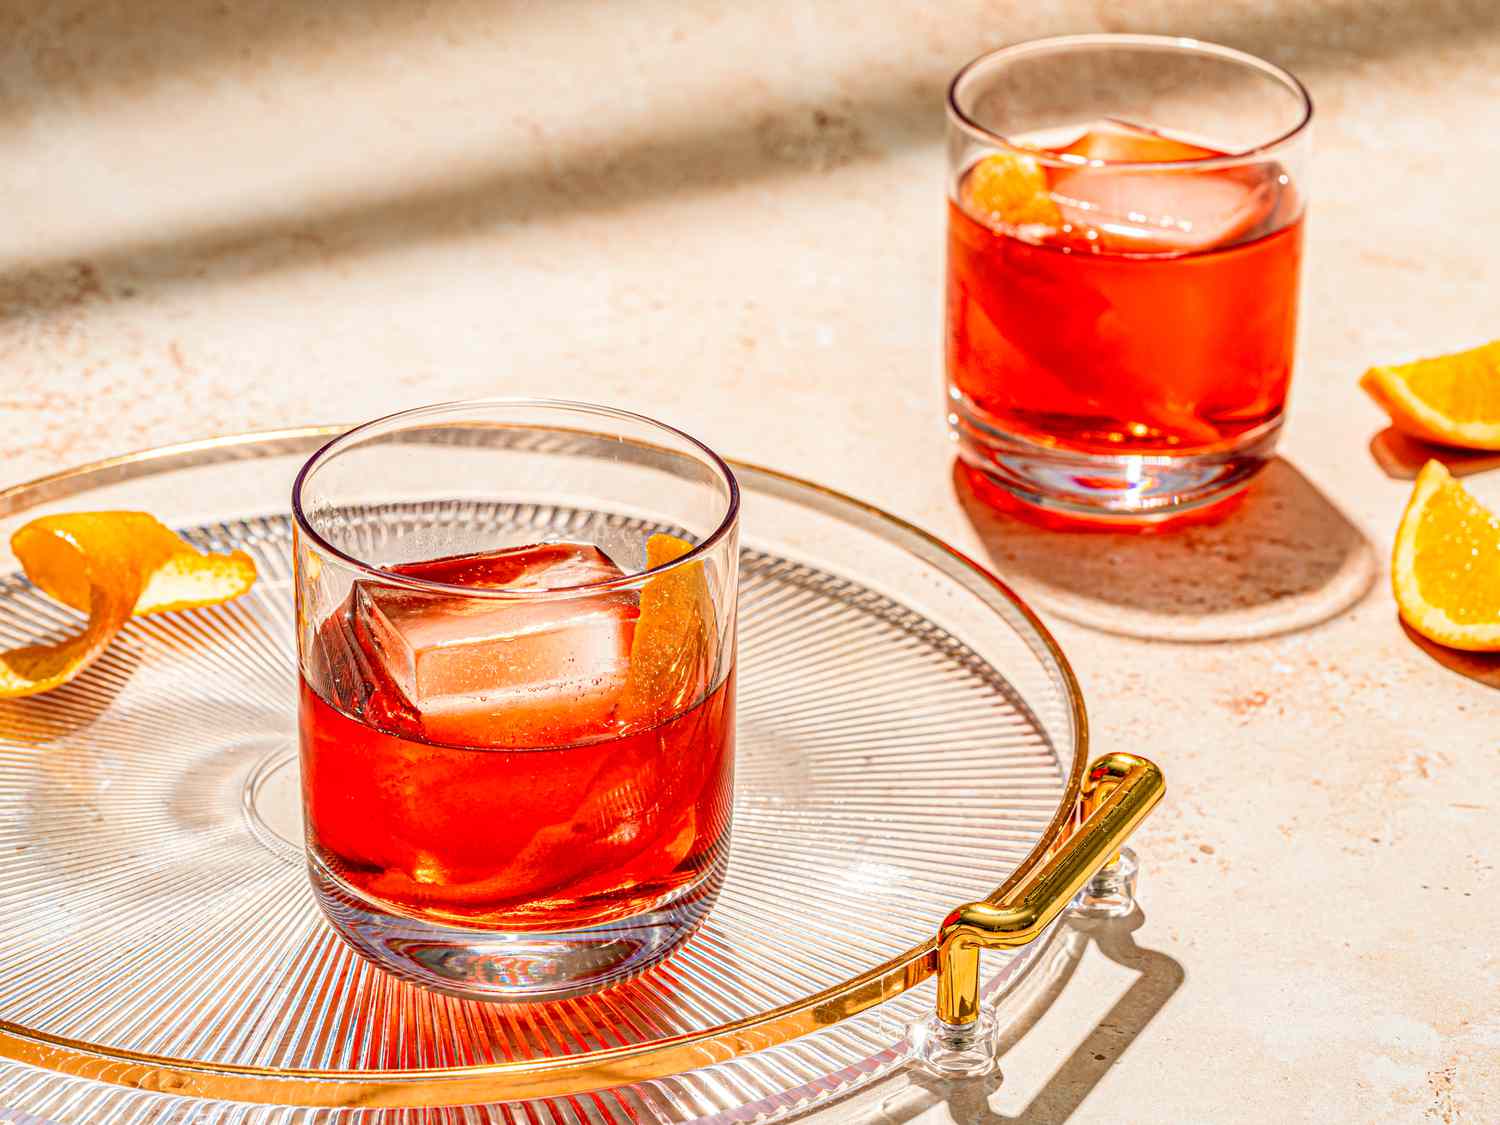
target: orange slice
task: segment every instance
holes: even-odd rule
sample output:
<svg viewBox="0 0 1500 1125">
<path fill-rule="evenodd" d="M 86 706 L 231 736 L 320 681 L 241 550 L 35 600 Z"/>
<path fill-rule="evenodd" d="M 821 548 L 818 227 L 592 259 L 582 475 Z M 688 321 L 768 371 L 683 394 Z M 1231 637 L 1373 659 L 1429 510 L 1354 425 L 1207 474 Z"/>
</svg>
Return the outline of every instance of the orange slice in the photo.
<svg viewBox="0 0 1500 1125">
<path fill-rule="evenodd" d="M 973 166 L 963 180 L 961 195 L 966 207 L 978 217 L 1011 226 L 1042 225 L 1056 228 L 1062 226 L 1062 216 L 1050 194 L 1045 170 L 1035 158 L 1011 153 L 996 153 L 982 159 Z"/>
<path fill-rule="evenodd" d="M 256 579 L 254 563 L 242 552 L 216 556 L 200 552 L 147 514 L 134 512 L 98 512 L 47 516 L 28 523 L 12 535 L 11 548 L 29 578 L 42 590 L 69 607 L 89 615 L 82 633 L 52 644 L 29 645 L 0 654 L 0 699 L 31 695 L 65 684 L 96 659 L 132 614 L 151 614 L 218 603 L 245 593 Z"/>
<path fill-rule="evenodd" d="M 715 635 L 713 607 L 702 562 L 694 562 L 649 578 L 642 588 L 640 608 L 631 650 L 629 668 L 617 715 L 626 722 L 663 721 L 695 703 L 707 688 L 712 671 Z M 690 552 L 692 545 L 673 536 L 657 533 L 647 541 L 647 568 L 660 567 Z"/>
<path fill-rule="evenodd" d="M 1361 386 L 1386 410 L 1397 430 L 1427 441 L 1467 448 L 1493 450 L 1500 449 L 1500 340 L 1466 351 L 1395 366 L 1374 366 L 1361 378 Z"/>
<path fill-rule="evenodd" d="M 1438 461 L 1429 461 L 1418 476 L 1397 534 L 1392 565 L 1394 593 L 1403 619 L 1418 633 L 1442 645 L 1473 651 L 1500 651 L 1500 519 L 1475 500 Z"/>
</svg>

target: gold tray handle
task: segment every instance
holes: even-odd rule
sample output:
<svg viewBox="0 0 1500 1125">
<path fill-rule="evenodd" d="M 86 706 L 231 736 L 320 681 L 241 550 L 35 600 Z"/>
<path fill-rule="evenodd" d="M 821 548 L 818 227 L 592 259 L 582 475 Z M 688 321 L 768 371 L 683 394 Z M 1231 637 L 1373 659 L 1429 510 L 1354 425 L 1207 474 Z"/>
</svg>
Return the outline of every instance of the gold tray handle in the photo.
<svg viewBox="0 0 1500 1125">
<path fill-rule="evenodd" d="M 1158 766 L 1145 758 L 1122 752 L 1104 756 L 1092 763 L 1085 778 L 1080 805 L 1080 822 L 1041 866 L 991 900 L 969 903 L 951 912 L 939 928 L 937 955 L 938 976 L 936 1018 L 923 1040 L 914 1045 L 919 1056 L 945 1074 L 979 1074 L 993 1069 L 994 1061 L 988 1046 L 980 1042 L 979 955 L 982 948 L 1015 948 L 1036 939 L 1100 870 L 1117 857 L 1123 843 L 1164 795 L 1166 782 Z"/>
</svg>

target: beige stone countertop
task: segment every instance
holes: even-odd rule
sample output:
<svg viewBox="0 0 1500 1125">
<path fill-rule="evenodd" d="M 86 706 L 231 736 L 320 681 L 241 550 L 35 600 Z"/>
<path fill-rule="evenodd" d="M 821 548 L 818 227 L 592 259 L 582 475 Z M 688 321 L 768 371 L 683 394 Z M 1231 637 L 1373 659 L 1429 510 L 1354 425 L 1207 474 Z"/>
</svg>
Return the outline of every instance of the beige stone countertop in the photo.
<svg viewBox="0 0 1500 1125">
<path fill-rule="evenodd" d="M 1489 0 L 1048 0 L 1042 3 L 649 0 L 518 2 L 347 0 L 248 3 L 39 1 L 0 4 L 0 484 L 130 448 L 255 428 L 362 419 L 410 405 L 475 395 L 544 394 L 620 403 L 674 421 L 727 453 L 817 479 L 875 502 L 953 541 L 1033 597 L 1078 667 L 1100 749 L 1148 752 L 1168 771 L 1170 798 L 1141 831 L 1143 925 L 1088 948 L 1067 986 L 1007 1055 L 1005 1085 L 835 1107 L 829 1119 L 1069 1122 L 1500 1122 L 1499 662 L 1430 651 L 1397 623 L 1385 566 L 1415 454 L 1382 436 L 1384 417 L 1355 387 L 1365 366 L 1471 345 L 1499 335 L 1500 7 Z M 955 488 L 940 399 L 944 83 L 979 50 L 1038 35 L 1093 29 L 1170 31 L 1235 45 L 1288 65 L 1309 84 L 1318 107 L 1299 360 L 1283 454 L 1239 513 L 1220 526 L 1157 539 L 1056 535 L 987 515 Z M 1500 504 L 1500 470 L 1467 477 L 1479 496 Z"/>
</svg>

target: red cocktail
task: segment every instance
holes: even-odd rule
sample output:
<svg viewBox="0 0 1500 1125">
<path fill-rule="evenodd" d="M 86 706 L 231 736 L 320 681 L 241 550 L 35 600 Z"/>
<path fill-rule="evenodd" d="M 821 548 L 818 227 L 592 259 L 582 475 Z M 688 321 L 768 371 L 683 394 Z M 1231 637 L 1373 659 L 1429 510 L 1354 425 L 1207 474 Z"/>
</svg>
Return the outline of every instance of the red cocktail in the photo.
<svg viewBox="0 0 1500 1125">
<path fill-rule="evenodd" d="M 1062 222 L 1022 236 L 985 205 L 983 162 L 967 171 L 949 211 L 948 282 L 948 370 L 958 393 L 1009 433 L 1086 452 L 1208 450 L 1276 420 L 1283 410 L 1292 367 L 1302 238 L 1301 204 L 1295 183 L 1275 167 L 1201 172 L 1186 170 L 1126 184 L 1120 175 L 1089 169 L 1040 169 Z M 1095 126 L 1058 151 L 1091 159 L 1189 161 L 1226 154 L 1136 128 Z"/>
<path fill-rule="evenodd" d="M 328 871 L 361 893 L 434 921 L 522 930 L 586 926 L 629 917 L 683 888 L 698 886 L 722 857 L 731 813 L 733 670 L 710 692 L 706 660 L 665 699 L 644 698 L 630 671 L 641 597 L 632 590 L 540 606 L 470 603 L 361 582 L 320 628 L 301 683 L 303 785 L 309 846 Z M 451 585 L 519 589 L 604 580 L 622 574 L 596 547 L 551 544 L 394 567 L 393 572 Z"/>
<path fill-rule="evenodd" d="M 1193 82 L 1227 105 L 1240 67 L 1278 88 L 1288 114 L 1306 113 L 1305 96 L 1290 78 L 1235 52 L 1144 37 L 1091 36 L 1032 44 L 984 58 L 956 79 L 953 96 L 957 164 L 949 204 L 946 356 L 951 420 L 965 465 L 1022 502 L 1056 515 L 1113 519 L 1159 516 L 1210 503 L 1244 484 L 1269 456 L 1284 412 L 1295 346 L 1304 205 L 1292 135 L 1264 149 L 1188 136 L 1146 121 L 1107 116 L 1037 129 L 1021 122 L 1058 120 L 1071 106 L 1160 105 L 1168 121 L 1194 120 Z"/>
<path fill-rule="evenodd" d="M 321 911 L 340 936 L 374 964 L 420 983 L 470 996 L 528 1000 L 576 994 L 639 972 L 663 958 L 695 929 L 716 901 L 729 852 L 734 764 L 738 490 L 730 469 L 701 443 L 647 418 L 602 407 L 545 400 L 495 400 L 424 408 L 372 422 L 333 441 L 305 465 L 294 490 L 302 790 L 309 876 Z"/>
</svg>

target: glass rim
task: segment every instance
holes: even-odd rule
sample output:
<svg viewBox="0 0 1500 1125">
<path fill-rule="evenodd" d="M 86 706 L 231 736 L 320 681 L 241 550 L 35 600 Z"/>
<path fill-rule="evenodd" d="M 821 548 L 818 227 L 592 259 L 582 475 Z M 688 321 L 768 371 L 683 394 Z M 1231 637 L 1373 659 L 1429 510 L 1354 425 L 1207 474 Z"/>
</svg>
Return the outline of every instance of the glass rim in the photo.
<svg viewBox="0 0 1500 1125">
<path fill-rule="evenodd" d="M 291 492 L 291 510 L 295 529 L 306 536 L 323 552 L 384 584 L 420 592 L 477 600 L 538 602 L 602 594 L 637 587 L 648 579 L 700 561 L 735 532 L 740 508 L 740 488 L 733 472 L 721 456 L 703 442 L 680 429 L 645 415 L 581 400 L 506 396 L 448 401 L 386 414 L 348 429 L 319 447 L 300 467 Z M 640 423 L 680 439 L 701 455 L 727 486 L 728 497 L 723 516 L 712 531 L 675 560 L 625 575 L 577 585 L 539 589 L 481 588 L 438 582 L 396 572 L 361 559 L 330 543 L 310 522 L 303 505 L 303 490 L 316 468 L 359 442 L 360 437 L 390 423 L 417 420 L 459 409 L 474 410 L 489 408 L 533 408 L 574 411 L 616 420 Z"/>
<path fill-rule="evenodd" d="M 969 61 L 955 75 L 947 89 L 946 108 L 950 121 L 988 145 L 1034 160 L 1042 166 L 1062 168 L 1092 167 L 1158 171 L 1201 170 L 1236 167 L 1263 157 L 1291 143 L 1307 131 L 1314 117 L 1314 101 L 1304 84 L 1288 70 L 1258 56 L 1230 47 L 1189 37 L 1150 34 L 1101 32 L 1046 37 L 1024 41 L 988 51 Z M 1209 56 L 1241 65 L 1275 79 L 1297 97 L 1303 110 L 1297 124 L 1271 139 L 1237 153 L 1181 161 L 1163 162 L 1107 160 L 1052 154 L 1016 143 L 977 122 L 958 104 L 959 88 L 977 68 L 999 59 L 1018 58 L 1037 51 L 1076 47 L 1085 48 L 1128 47 L 1150 48 Z"/>
</svg>

